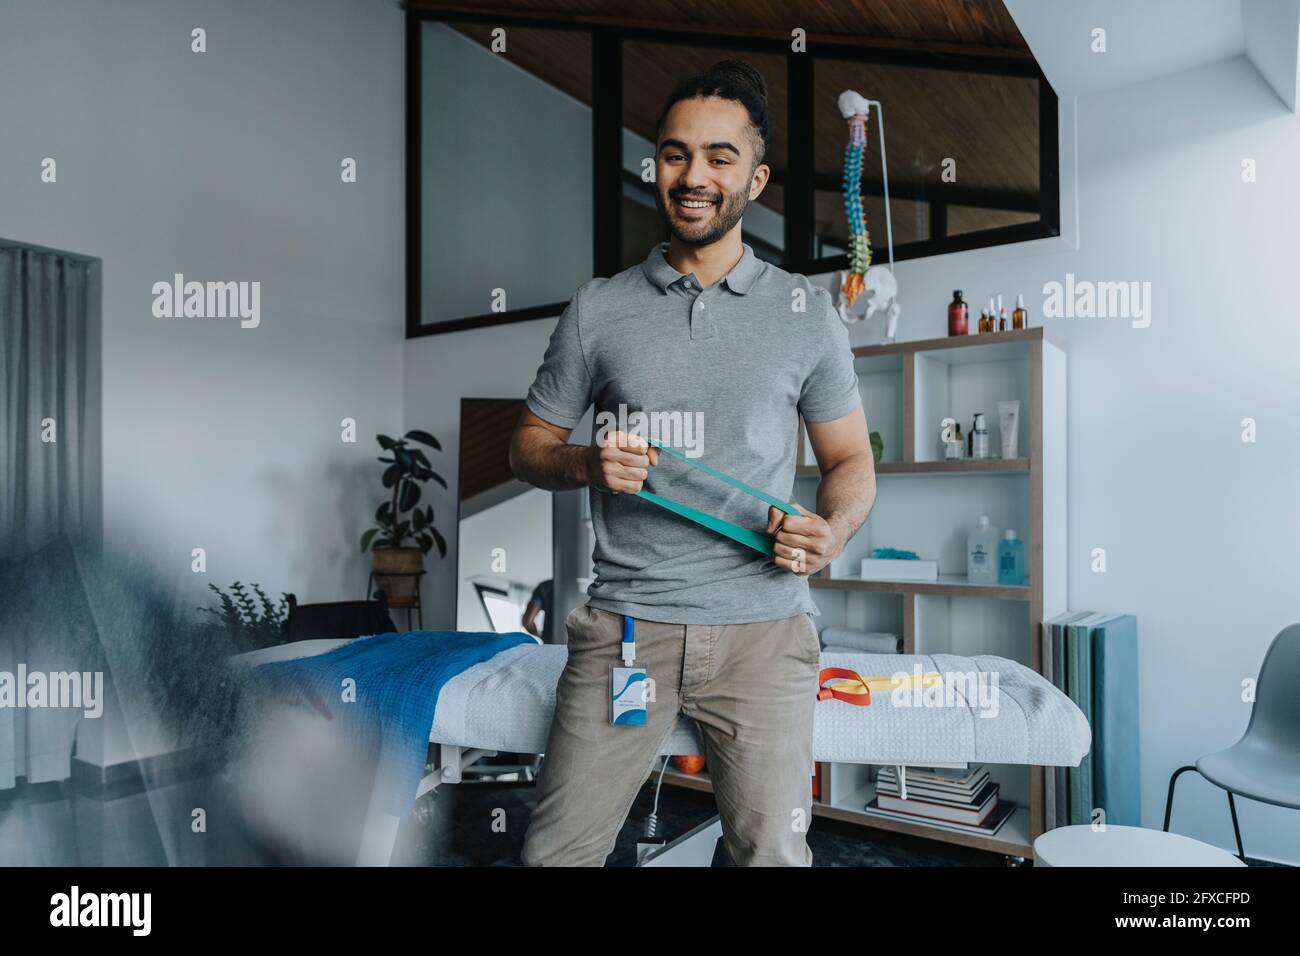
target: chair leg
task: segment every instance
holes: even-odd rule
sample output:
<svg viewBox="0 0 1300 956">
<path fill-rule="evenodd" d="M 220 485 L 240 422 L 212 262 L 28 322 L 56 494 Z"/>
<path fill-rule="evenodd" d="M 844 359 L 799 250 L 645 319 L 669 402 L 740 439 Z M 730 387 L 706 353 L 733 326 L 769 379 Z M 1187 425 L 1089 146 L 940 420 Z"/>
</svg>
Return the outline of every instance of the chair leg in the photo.
<svg viewBox="0 0 1300 956">
<path fill-rule="evenodd" d="M 1171 776 L 1168 788 L 1167 799 L 1163 828 L 1164 832 L 1168 832 L 1169 828 L 1176 782 L 1179 776 L 1186 771 L 1192 771 L 1196 769 L 1192 764 L 1178 769 Z"/>
<path fill-rule="evenodd" d="M 1245 863 L 1245 857 L 1232 791 L 1227 791 L 1228 799 L 1236 843 L 1239 858 Z"/>
</svg>

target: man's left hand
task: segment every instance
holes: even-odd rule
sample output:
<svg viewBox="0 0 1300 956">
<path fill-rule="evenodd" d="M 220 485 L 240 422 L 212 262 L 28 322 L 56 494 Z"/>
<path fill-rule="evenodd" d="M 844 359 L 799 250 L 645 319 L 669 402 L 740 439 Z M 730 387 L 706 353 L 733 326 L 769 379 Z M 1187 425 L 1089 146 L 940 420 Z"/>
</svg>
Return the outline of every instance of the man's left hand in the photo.
<svg viewBox="0 0 1300 956">
<path fill-rule="evenodd" d="M 810 575 L 826 566 L 839 553 L 839 543 L 834 531 L 825 519 L 792 501 L 791 503 L 801 514 L 789 515 L 774 506 L 769 506 L 767 534 L 775 536 L 773 559 L 777 565 L 802 576 Z"/>
</svg>

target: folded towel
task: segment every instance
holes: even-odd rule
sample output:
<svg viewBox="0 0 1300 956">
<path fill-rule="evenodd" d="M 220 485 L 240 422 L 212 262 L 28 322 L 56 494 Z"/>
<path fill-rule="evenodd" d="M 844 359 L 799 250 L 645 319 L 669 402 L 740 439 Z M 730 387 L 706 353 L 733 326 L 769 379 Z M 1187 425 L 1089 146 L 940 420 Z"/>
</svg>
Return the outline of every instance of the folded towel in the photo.
<svg viewBox="0 0 1300 956">
<path fill-rule="evenodd" d="M 849 650 L 853 652 L 868 653 L 898 654 L 902 652 L 902 641 L 900 636 L 891 633 L 875 632 L 866 632 L 845 628 L 827 626 L 821 632 L 821 639 L 824 649 L 836 648 Z"/>
</svg>

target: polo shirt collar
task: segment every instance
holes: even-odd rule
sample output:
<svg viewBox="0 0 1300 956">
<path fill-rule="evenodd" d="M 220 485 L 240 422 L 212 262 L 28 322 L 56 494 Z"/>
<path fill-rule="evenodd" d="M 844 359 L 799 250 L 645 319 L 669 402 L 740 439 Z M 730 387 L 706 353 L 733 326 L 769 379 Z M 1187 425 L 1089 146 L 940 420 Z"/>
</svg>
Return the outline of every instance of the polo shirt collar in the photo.
<svg viewBox="0 0 1300 956">
<path fill-rule="evenodd" d="M 671 286 L 685 278 L 685 274 L 679 272 L 667 262 L 665 254 L 668 246 L 668 242 L 662 242 L 653 246 L 643 265 L 643 271 L 652 284 L 665 293 Z M 742 241 L 743 256 L 722 280 L 732 292 L 743 295 L 749 291 L 758 275 L 762 271 L 763 263 L 755 256 L 751 247 Z"/>
</svg>

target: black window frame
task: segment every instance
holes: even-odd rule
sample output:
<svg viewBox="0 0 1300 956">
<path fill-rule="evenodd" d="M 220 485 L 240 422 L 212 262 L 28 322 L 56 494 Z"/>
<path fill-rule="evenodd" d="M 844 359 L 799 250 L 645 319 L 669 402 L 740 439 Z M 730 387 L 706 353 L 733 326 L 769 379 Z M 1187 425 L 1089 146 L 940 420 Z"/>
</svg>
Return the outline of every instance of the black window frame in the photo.
<svg viewBox="0 0 1300 956">
<path fill-rule="evenodd" d="M 787 40 L 587 23 L 577 21 L 406 7 L 405 70 L 406 102 L 406 339 L 558 316 L 568 301 L 433 322 L 422 321 L 421 257 L 422 233 L 422 24 L 426 21 L 583 32 L 591 37 L 592 97 L 593 276 L 611 276 L 621 270 L 623 180 L 621 159 L 623 111 L 622 48 L 625 41 L 728 49 L 785 56 L 787 67 L 787 174 L 784 180 L 784 270 L 811 276 L 847 268 L 847 255 L 815 257 L 814 197 L 818 186 L 815 176 L 812 97 L 815 61 L 828 59 L 1031 78 L 1038 82 L 1039 122 L 1039 196 L 1037 221 L 915 241 L 894 247 L 895 262 L 1052 237 L 1060 235 L 1060 191 L 1058 97 L 1035 60 L 899 48 L 809 42 L 806 52 L 793 53 Z M 959 189 L 945 187 L 955 204 L 961 204 Z M 878 241 L 875 261 L 883 261 L 884 248 Z M 890 198 L 914 198 L 906 188 Z M 932 217 L 940 215 L 943 204 L 931 205 Z M 620 157 L 618 164 L 608 163 L 608 156 Z M 933 204 L 934 193 L 923 197 Z M 838 180 L 827 188 L 838 189 Z"/>
</svg>

